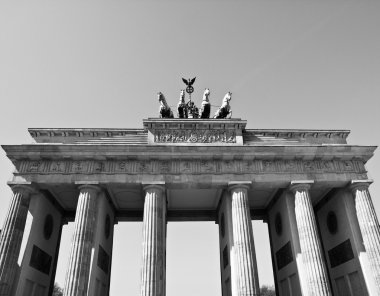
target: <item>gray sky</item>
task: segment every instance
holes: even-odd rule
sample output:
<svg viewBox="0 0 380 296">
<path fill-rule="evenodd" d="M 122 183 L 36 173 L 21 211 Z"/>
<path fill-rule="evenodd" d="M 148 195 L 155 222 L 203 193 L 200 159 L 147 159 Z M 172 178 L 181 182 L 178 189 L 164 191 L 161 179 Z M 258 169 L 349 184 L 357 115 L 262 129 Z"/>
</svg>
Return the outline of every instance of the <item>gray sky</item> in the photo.
<svg viewBox="0 0 380 296">
<path fill-rule="evenodd" d="M 31 143 L 27 127 L 112 127 L 119 128 L 142 127 L 142 118 L 157 117 L 158 104 L 156 97 L 157 90 L 164 93 L 170 105 L 176 105 L 182 85 L 181 77 L 197 77 L 193 99 L 200 106 L 203 88 L 211 88 L 211 105 L 219 105 L 225 93 L 230 90 L 233 94 L 231 103 L 234 117 L 248 120 L 248 128 L 285 128 L 350 129 L 349 143 L 357 145 L 376 145 L 380 143 L 379 123 L 380 73 L 380 1 L 122 1 L 4 1 L 0 2 L 0 138 L 2 144 Z M 167 296 L 220 295 L 220 283 L 217 226 L 212 223 L 168 223 Z M 136 295 L 139 289 L 141 246 L 141 223 L 121 223 L 116 226 L 111 289 L 112 295 Z M 254 223 L 259 262 L 260 280 L 262 284 L 272 282 L 265 223 Z M 4 220 L 11 195 L 6 183 L 12 173 L 12 166 L 2 150 L 0 156 L 0 221 Z M 376 182 L 369 188 L 377 211 L 380 212 L 380 161 L 377 153 L 367 164 L 370 175 Z M 58 283 L 63 284 L 72 225 L 64 227 L 63 244 L 57 275 Z"/>
</svg>

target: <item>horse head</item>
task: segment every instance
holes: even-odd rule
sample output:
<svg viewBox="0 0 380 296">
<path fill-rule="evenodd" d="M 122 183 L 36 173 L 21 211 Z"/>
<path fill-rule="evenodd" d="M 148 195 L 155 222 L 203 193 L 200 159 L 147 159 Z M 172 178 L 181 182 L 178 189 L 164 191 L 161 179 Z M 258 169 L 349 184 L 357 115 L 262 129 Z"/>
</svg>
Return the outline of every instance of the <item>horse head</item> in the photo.
<svg viewBox="0 0 380 296">
<path fill-rule="evenodd" d="M 207 88 L 206 88 L 203 95 L 203 101 L 209 102 L 210 90 Z"/>
<path fill-rule="evenodd" d="M 167 105 L 165 97 L 161 92 L 159 92 L 157 93 L 158 99 L 158 100 L 161 104 L 163 107 L 167 107 Z"/>
<path fill-rule="evenodd" d="M 232 93 L 230 92 L 228 92 L 224 97 L 222 103 L 222 107 L 228 106 L 231 99 L 231 97 Z"/>
<path fill-rule="evenodd" d="M 185 102 L 185 90 L 181 90 L 180 95 L 180 97 L 179 102 L 184 104 Z"/>
</svg>

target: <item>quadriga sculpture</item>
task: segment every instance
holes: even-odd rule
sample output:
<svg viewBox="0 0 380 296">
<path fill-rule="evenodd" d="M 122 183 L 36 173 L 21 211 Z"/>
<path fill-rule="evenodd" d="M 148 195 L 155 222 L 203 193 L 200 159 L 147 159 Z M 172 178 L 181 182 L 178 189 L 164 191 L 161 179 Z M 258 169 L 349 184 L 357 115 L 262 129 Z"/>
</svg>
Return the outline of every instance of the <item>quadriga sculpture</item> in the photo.
<svg viewBox="0 0 380 296">
<path fill-rule="evenodd" d="M 203 95 L 202 105 L 200 114 L 200 118 L 209 118 L 210 116 L 210 101 L 209 103 L 210 90 L 207 88 L 206 88 Z"/>
<path fill-rule="evenodd" d="M 162 118 L 174 118 L 173 113 L 170 108 L 166 101 L 165 97 L 164 96 L 161 92 L 158 92 L 158 101 L 159 101 L 161 105 L 159 111 L 159 117 Z"/>
<path fill-rule="evenodd" d="M 177 116 L 178 114 L 178 118 L 188 118 L 188 111 L 187 104 L 185 102 L 185 90 L 181 90 L 180 95 L 180 97 L 177 109 L 178 111 Z"/>
<path fill-rule="evenodd" d="M 232 111 L 229 102 L 230 102 L 232 93 L 230 92 L 229 92 L 224 96 L 221 107 L 217 110 L 214 116 L 214 118 L 226 118 L 230 119 L 232 115 Z"/>
</svg>

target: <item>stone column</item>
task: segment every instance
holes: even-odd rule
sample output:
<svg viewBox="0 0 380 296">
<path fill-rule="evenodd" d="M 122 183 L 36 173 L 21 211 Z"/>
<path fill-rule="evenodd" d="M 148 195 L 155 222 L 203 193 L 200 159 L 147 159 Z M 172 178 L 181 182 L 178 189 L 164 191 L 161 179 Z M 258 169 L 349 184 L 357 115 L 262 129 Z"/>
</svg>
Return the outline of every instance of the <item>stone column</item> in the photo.
<svg viewBox="0 0 380 296">
<path fill-rule="evenodd" d="M 313 208 L 309 194 L 309 190 L 314 181 L 293 181 L 291 183 L 290 190 L 295 194 L 295 213 L 303 263 L 306 274 L 306 283 L 308 291 L 308 295 L 319 296 L 332 295 L 330 290 L 329 281 L 323 256 Z"/>
<path fill-rule="evenodd" d="M 91 260 L 91 256 L 93 244 L 94 229 L 96 224 L 96 212 L 97 196 L 100 190 L 99 186 L 89 185 L 84 185 L 79 187 L 80 191 L 77 206 L 75 220 L 75 227 L 71 245 L 71 249 L 68 268 L 66 275 L 64 291 L 64 296 L 87 296 Z"/>
<path fill-rule="evenodd" d="M 372 181 L 368 180 L 352 180 L 350 187 L 354 196 L 355 201 L 355 205 L 358 221 L 367 255 L 370 263 L 370 265 L 379 295 L 380 295 L 380 227 L 368 188 Z"/>
<path fill-rule="evenodd" d="M 11 291 L 15 274 L 24 231 L 29 205 L 32 189 L 24 185 L 16 185 L 12 187 L 13 195 L 8 213 L 1 232 L 0 241 L 0 296 L 9 296 Z"/>
<path fill-rule="evenodd" d="M 143 254 L 141 280 L 141 296 L 165 296 L 166 286 L 166 199 L 164 193 L 164 188 L 163 183 L 160 184 L 153 184 L 144 186 L 145 195 L 143 229 Z"/>
<path fill-rule="evenodd" d="M 233 243 L 234 255 L 236 264 L 234 269 L 235 277 L 234 281 L 236 285 L 237 295 L 235 296 L 259 296 L 259 285 L 255 250 L 249 204 L 248 201 L 247 189 L 249 188 L 250 182 L 240 183 L 232 182 L 228 184 L 231 195 L 232 209 Z"/>
</svg>

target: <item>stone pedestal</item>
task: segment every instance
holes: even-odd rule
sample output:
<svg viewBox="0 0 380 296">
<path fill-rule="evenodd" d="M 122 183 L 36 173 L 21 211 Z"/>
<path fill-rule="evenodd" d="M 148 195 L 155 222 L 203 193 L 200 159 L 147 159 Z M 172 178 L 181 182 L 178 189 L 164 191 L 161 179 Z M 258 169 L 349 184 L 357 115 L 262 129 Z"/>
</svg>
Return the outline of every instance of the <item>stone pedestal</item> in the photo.
<svg viewBox="0 0 380 296">
<path fill-rule="evenodd" d="M 303 263 L 306 274 L 306 286 L 308 294 L 318 296 L 331 295 L 330 287 L 320 243 L 315 217 L 309 194 L 309 188 L 313 181 L 300 181 L 291 183 L 290 190 L 295 194 L 295 213 L 298 231 Z"/>
<path fill-rule="evenodd" d="M 377 292 L 380 296 L 380 227 L 368 188 L 371 182 L 367 180 L 363 182 L 364 181 L 352 181 L 350 188 L 354 196 L 356 212 L 361 233 L 373 276 L 377 287 Z"/>
<path fill-rule="evenodd" d="M 100 190 L 99 187 L 91 185 L 84 185 L 80 187 L 80 193 L 77 206 L 75 220 L 75 227 L 72 242 L 69 263 L 66 276 L 64 291 L 64 296 L 87 296 L 87 290 L 88 290 L 91 256 L 96 216 L 97 195 Z"/>
<path fill-rule="evenodd" d="M 29 206 L 31 189 L 29 187 L 21 185 L 17 185 L 12 188 L 13 191 L 13 195 L 8 213 L 1 232 L 0 241 L 0 296 L 8 296 L 10 295 L 15 274 L 17 267 L 17 262 L 19 255 Z"/>
<path fill-rule="evenodd" d="M 141 281 L 141 296 L 164 296 L 166 288 L 166 199 L 164 193 L 164 185 L 155 184 L 144 186 L 145 194 L 143 229 L 143 255 Z"/>
<path fill-rule="evenodd" d="M 229 188 L 231 195 L 231 199 L 233 234 L 233 238 L 234 258 L 236 263 L 233 269 L 236 268 L 235 277 L 234 281 L 236 285 L 237 296 L 253 296 L 259 295 L 259 285 L 257 268 L 255 251 L 251 219 L 247 193 L 248 185 L 241 183 L 243 184 L 230 184 Z"/>
</svg>

